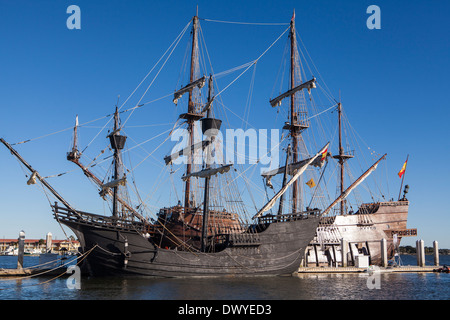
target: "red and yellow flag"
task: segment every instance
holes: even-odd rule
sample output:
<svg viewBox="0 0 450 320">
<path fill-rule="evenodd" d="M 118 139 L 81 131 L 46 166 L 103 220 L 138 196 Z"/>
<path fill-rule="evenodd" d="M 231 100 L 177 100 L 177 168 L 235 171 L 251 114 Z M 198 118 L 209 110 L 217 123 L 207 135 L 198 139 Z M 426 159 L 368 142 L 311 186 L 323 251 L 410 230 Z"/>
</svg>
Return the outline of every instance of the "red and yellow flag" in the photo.
<svg viewBox="0 0 450 320">
<path fill-rule="evenodd" d="M 321 157 L 321 161 L 322 161 L 326 158 L 327 154 L 327 149 L 329 148 L 325 149 L 324 153 L 323 151 Z"/>
<path fill-rule="evenodd" d="M 407 159 L 403 165 L 402 169 L 399 171 L 398 176 L 401 178 L 405 172 L 408 160 Z"/>
</svg>

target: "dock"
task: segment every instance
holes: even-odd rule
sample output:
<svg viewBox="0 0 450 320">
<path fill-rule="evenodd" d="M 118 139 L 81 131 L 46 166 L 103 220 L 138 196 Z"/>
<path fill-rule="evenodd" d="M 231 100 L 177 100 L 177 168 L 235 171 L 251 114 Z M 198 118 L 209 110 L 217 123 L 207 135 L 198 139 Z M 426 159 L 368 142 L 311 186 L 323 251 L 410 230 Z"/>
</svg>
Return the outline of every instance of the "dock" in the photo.
<svg viewBox="0 0 450 320">
<path fill-rule="evenodd" d="M 0 267 L 0 278 L 23 278 L 35 276 L 50 276 L 59 275 L 65 273 L 67 269 L 63 266 L 59 267 L 50 269 L 46 268 L 34 268 L 12 269 L 1 269 Z"/>
<path fill-rule="evenodd" d="M 28 276 L 34 274 L 36 269 L 5 269 L 1 268 L 0 271 L 0 277 L 17 277 Z"/>
<path fill-rule="evenodd" d="M 350 267 L 300 267 L 296 273 L 297 274 L 320 273 L 331 273 L 335 274 L 344 273 L 361 273 L 366 272 L 370 269 L 366 268 Z M 406 272 L 433 272 L 433 270 L 441 268 L 441 266 L 399 266 L 397 267 L 380 267 L 379 266 L 377 270 L 381 273 Z"/>
</svg>

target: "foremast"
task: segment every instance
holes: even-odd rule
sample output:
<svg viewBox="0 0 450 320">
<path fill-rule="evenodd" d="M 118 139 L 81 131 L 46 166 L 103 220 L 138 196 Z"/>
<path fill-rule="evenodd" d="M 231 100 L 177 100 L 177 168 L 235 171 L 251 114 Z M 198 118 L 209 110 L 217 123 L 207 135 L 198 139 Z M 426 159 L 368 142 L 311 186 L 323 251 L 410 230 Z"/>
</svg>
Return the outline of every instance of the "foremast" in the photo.
<svg viewBox="0 0 450 320">
<path fill-rule="evenodd" d="M 109 195 L 112 199 L 113 205 L 112 216 L 117 218 L 119 215 L 118 205 L 120 205 L 139 220 L 145 224 L 150 225 L 150 222 L 131 205 L 121 197 L 118 191 L 119 185 L 126 185 L 126 177 L 119 178 L 121 163 L 121 150 L 124 148 L 127 136 L 120 135 L 120 120 L 117 105 L 114 115 L 114 123 L 113 132 L 107 136 L 110 140 L 110 145 L 114 152 L 113 156 L 114 160 L 114 174 L 113 178 L 110 182 L 105 183 L 90 170 L 88 166 L 83 165 L 80 161 L 82 153 L 78 149 L 78 115 L 76 118 L 74 130 L 74 137 L 72 149 L 67 155 L 67 160 L 72 162 L 82 169 L 84 174 L 99 187 L 100 193 L 99 191 L 100 196 L 104 198 Z"/>
<path fill-rule="evenodd" d="M 124 182 L 120 182 L 125 178 L 119 179 L 119 172 L 121 164 L 121 150 L 124 148 L 126 140 L 126 136 L 120 134 L 119 119 L 119 115 L 117 105 L 116 107 L 114 117 L 114 125 L 113 132 L 109 135 L 111 147 L 114 151 L 114 172 L 113 181 L 118 183 L 114 183 L 112 187 L 113 191 L 113 204 L 112 213 L 113 217 L 118 217 L 118 199 L 119 185 Z"/>
</svg>

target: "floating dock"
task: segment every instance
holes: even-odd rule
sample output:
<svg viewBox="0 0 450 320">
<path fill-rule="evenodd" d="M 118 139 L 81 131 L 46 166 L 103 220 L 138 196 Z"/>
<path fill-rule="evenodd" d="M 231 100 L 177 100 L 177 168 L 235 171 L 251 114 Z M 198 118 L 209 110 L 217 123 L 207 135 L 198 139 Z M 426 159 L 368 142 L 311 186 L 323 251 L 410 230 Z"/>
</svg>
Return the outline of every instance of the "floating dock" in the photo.
<svg viewBox="0 0 450 320">
<path fill-rule="evenodd" d="M 368 272 L 369 268 L 347 267 L 302 267 L 298 269 L 297 274 L 316 273 L 335 273 L 333 274 L 342 273 L 359 273 Z M 377 270 L 381 273 L 406 272 L 433 272 L 433 270 L 441 268 L 441 266 L 400 266 L 396 267 L 388 267 L 384 268 L 379 266 Z"/>
</svg>

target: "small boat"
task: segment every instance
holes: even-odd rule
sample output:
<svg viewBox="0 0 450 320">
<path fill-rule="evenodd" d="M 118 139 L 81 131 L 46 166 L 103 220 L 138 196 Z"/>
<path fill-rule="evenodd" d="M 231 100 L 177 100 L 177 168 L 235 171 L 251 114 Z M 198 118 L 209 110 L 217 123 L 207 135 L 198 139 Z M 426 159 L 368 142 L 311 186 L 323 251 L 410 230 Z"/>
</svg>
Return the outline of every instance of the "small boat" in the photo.
<svg viewBox="0 0 450 320">
<path fill-rule="evenodd" d="M 442 267 L 437 269 L 433 269 L 433 272 L 444 273 L 450 273 L 450 270 L 447 265 L 445 265 Z"/>
<path fill-rule="evenodd" d="M 1 253 L 1 255 L 5 255 L 10 256 L 18 255 L 18 249 L 13 247 L 14 246 L 9 246 L 8 248 Z"/>
</svg>

